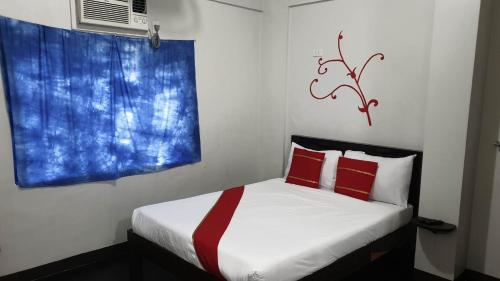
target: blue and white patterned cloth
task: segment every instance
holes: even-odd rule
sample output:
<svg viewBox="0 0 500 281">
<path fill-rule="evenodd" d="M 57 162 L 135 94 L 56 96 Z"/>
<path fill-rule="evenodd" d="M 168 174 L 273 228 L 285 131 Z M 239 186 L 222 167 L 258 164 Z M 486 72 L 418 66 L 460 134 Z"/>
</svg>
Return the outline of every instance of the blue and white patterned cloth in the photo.
<svg viewBox="0 0 500 281">
<path fill-rule="evenodd" d="M 21 187 L 55 186 L 94 181 L 110 180 L 129 175 L 153 172 L 200 161 L 201 156 L 195 75 L 194 41 L 163 40 L 159 49 L 151 48 L 147 39 L 134 38 L 88 33 L 55 28 L 0 17 L 0 55 L 5 92 L 10 118 L 13 145 L 16 184 Z"/>
</svg>

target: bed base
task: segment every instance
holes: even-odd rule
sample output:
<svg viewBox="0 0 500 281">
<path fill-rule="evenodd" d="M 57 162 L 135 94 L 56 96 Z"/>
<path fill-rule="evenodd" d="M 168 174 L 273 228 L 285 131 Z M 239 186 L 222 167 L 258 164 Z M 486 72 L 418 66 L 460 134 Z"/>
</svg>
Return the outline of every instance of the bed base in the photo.
<svg viewBox="0 0 500 281">
<path fill-rule="evenodd" d="M 370 276 L 370 280 L 410 280 L 413 272 L 416 232 L 416 224 L 412 222 L 385 236 L 343 257 L 326 267 L 299 280 L 304 281 L 315 281 L 360 280 L 361 276 Z M 142 281 L 142 268 L 143 258 L 165 269 L 179 280 L 216 280 L 209 274 L 165 249 L 133 232 L 133 230 L 128 230 L 127 236 L 130 249 L 130 273 L 131 281 Z M 378 279 L 375 275 L 381 275 Z"/>
<path fill-rule="evenodd" d="M 423 152 L 410 150 L 324 139 L 293 135 L 290 140 L 311 149 L 322 150 L 334 149 L 343 151 L 350 150 L 359 150 L 364 151 L 368 154 L 389 157 L 403 157 L 411 155 L 417 155 L 414 161 L 408 201 L 413 207 L 413 219 L 410 223 L 383 237 L 339 259 L 325 268 L 321 269 L 310 275 L 299 280 L 304 281 L 330 281 L 347 280 L 351 281 L 364 280 L 412 280 L 416 239 L 416 228 L 415 219 L 418 213 L 422 159 Z M 165 269 L 180 280 L 215 280 L 210 274 L 185 261 L 169 251 L 129 230 L 127 232 L 130 251 L 130 273 L 131 281 L 142 281 L 142 259 L 145 258 Z"/>
</svg>

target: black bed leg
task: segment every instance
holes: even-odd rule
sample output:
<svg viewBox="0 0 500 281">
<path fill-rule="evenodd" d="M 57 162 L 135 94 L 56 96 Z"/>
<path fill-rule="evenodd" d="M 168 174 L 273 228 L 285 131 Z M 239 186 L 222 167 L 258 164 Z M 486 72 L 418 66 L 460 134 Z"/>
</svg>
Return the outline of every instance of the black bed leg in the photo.
<svg viewBox="0 0 500 281">
<path fill-rule="evenodd" d="M 129 263 L 129 267 L 130 281 L 142 281 L 143 272 L 142 271 L 142 258 L 139 254 L 134 251 L 131 251 L 130 256 Z"/>
</svg>

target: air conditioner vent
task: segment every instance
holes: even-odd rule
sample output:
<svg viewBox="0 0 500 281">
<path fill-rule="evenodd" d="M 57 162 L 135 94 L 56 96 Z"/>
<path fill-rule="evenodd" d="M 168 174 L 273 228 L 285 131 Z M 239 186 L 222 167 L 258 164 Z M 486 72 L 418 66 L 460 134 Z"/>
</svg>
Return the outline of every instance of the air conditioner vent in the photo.
<svg viewBox="0 0 500 281">
<path fill-rule="evenodd" d="M 147 13 L 146 6 L 146 0 L 132 0 L 133 6 L 132 8 L 134 13 L 138 13 L 145 14 Z"/>
<path fill-rule="evenodd" d="M 84 0 L 83 7 L 83 14 L 84 18 L 88 19 L 119 23 L 128 24 L 130 20 L 129 15 L 129 7 L 127 6 L 89 0 Z"/>
<path fill-rule="evenodd" d="M 78 14 L 79 24 L 87 25 L 88 24 L 101 26 L 105 27 L 122 28 L 147 31 L 149 27 L 147 11 L 147 0 L 78 0 L 79 2 Z"/>
</svg>

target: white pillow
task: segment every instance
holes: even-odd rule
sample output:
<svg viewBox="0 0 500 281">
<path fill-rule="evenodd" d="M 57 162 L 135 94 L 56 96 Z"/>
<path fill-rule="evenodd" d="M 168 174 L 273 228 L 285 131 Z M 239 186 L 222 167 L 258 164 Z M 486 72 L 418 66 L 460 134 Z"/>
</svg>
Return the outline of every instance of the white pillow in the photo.
<svg viewBox="0 0 500 281">
<path fill-rule="evenodd" d="M 372 200 L 395 204 L 400 206 L 407 207 L 409 188 L 412 174 L 413 162 L 416 155 L 400 158 L 392 158 L 368 155 L 360 151 L 346 151 L 345 157 L 354 159 L 370 161 L 379 163 L 374 184 L 370 197 Z"/>
<path fill-rule="evenodd" d="M 335 150 L 327 150 L 325 151 L 317 151 L 319 152 L 325 153 L 325 159 L 323 163 L 319 185 L 320 188 L 323 189 L 333 190 L 335 183 L 336 176 L 337 170 L 338 159 L 342 156 L 342 152 Z M 316 150 L 309 149 L 301 146 L 293 142 L 292 143 L 289 155 L 287 166 L 285 170 L 285 177 L 287 176 L 290 169 L 291 163 L 292 161 L 294 148 L 298 148 L 307 150 L 312 151 L 316 151 Z"/>
<path fill-rule="evenodd" d="M 347 157 L 348 154 L 367 154 L 363 151 L 358 151 L 346 150 L 344 157 Z"/>
</svg>

